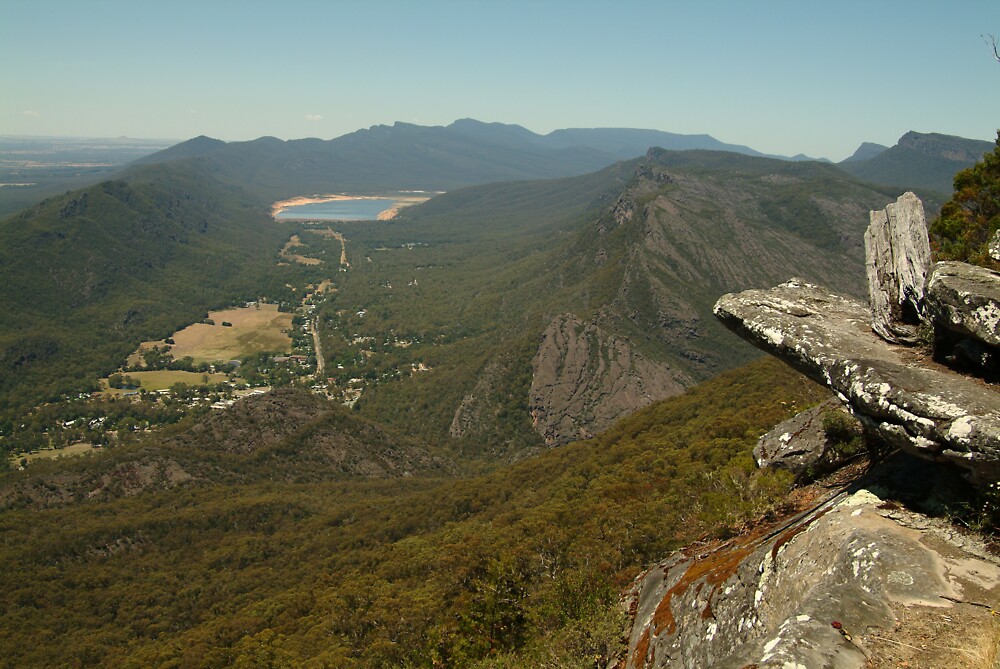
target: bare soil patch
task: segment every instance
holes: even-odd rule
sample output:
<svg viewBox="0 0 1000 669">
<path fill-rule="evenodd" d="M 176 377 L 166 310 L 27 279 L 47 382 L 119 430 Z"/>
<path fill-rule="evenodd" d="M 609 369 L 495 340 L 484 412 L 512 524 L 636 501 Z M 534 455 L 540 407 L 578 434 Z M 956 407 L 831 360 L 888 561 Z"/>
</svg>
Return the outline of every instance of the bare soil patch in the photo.
<svg viewBox="0 0 1000 669">
<path fill-rule="evenodd" d="M 292 235 L 290 239 L 286 243 L 280 252 L 280 256 L 284 259 L 307 265 L 317 265 L 322 263 L 321 259 L 295 254 L 292 250 L 298 247 L 305 246 L 298 235 Z"/>
</svg>

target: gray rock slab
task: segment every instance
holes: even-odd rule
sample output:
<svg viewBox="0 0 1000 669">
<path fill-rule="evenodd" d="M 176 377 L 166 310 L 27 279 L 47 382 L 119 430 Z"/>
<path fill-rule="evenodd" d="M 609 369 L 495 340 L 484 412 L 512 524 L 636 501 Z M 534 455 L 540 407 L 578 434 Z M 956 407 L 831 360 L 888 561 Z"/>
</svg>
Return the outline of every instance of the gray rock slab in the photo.
<svg viewBox="0 0 1000 669">
<path fill-rule="evenodd" d="M 866 488 L 851 494 L 843 493 L 789 523 L 698 552 L 690 549 L 676 553 L 638 578 L 626 602 L 635 613 L 626 667 L 630 669 L 669 667 L 737 669 L 752 666 L 762 669 L 796 667 L 861 668 L 868 660 L 861 635 L 874 629 L 893 629 L 900 607 L 953 609 L 965 589 L 979 588 L 991 602 L 1000 594 L 1000 569 L 995 562 L 927 537 L 949 534 L 925 517 L 922 531 L 894 518 L 890 506 Z M 981 624 L 989 624 L 989 609 L 976 612 Z"/>
<path fill-rule="evenodd" d="M 852 406 L 852 411 L 890 443 L 919 456 L 960 466 L 974 483 L 986 484 L 1000 479 L 1000 392 L 996 387 L 956 373 L 924 359 L 911 349 L 890 344 L 874 334 L 868 324 L 869 310 L 857 301 L 795 279 L 768 290 L 751 290 L 721 297 L 713 310 L 727 327 L 762 349 L 786 361 L 816 381 L 827 385 Z"/>
<path fill-rule="evenodd" d="M 964 336 L 971 337 L 995 347 L 1000 347 L 1000 273 L 985 268 L 960 262 L 940 262 L 935 265 L 928 280 L 926 300 L 927 313 L 936 327 L 943 327 Z"/>
</svg>

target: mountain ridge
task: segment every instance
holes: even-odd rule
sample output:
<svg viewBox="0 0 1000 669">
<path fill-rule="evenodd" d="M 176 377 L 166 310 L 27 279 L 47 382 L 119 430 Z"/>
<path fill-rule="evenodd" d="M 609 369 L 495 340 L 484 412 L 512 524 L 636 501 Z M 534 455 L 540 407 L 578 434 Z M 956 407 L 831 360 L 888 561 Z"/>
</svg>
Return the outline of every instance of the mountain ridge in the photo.
<svg viewBox="0 0 1000 669">
<path fill-rule="evenodd" d="M 922 133 L 910 131 L 901 136 L 895 145 L 877 153 L 868 148 L 861 158 L 857 155 L 867 146 L 863 144 L 853 156 L 838 164 L 840 168 L 865 181 L 904 188 L 921 190 L 923 195 L 928 190 L 939 196 L 951 192 L 955 174 L 978 161 L 993 148 L 993 143 L 937 133 Z"/>
<path fill-rule="evenodd" d="M 375 125 L 328 140 L 311 138 L 282 141 L 272 137 L 230 143 L 199 137 L 136 161 L 133 165 L 145 165 L 167 160 L 203 159 L 235 182 L 251 184 L 268 192 L 286 195 L 295 187 L 297 192 L 360 188 L 446 190 L 460 186 L 499 181 L 572 176 L 594 171 L 620 160 L 635 158 L 654 146 L 670 150 L 719 150 L 758 156 L 766 155 L 746 146 L 721 142 L 706 134 L 686 135 L 654 130 L 619 128 L 581 128 L 559 129 L 542 136 L 520 126 L 465 118 L 444 126 L 423 126 L 398 121 L 391 125 Z M 813 160 L 800 154 L 788 160 Z"/>
</svg>

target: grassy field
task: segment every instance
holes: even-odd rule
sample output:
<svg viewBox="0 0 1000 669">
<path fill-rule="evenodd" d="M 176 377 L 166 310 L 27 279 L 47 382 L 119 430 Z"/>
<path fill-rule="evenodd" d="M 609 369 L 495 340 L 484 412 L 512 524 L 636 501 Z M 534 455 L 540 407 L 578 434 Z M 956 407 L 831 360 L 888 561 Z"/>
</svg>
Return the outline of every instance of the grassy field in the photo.
<svg viewBox="0 0 1000 669">
<path fill-rule="evenodd" d="M 23 459 L 29 463 L 35 460 L 52 459 L 68 456 L 78 455 L 95 450 L 96 448 L 93 444 L 85 443 L 79 443 L 56 449 L 44 449 L 30 453 L 14 455 L 10 458 L 11 462 L 15 463 L 19 462 Z"/>
<path fill-rule="evenodd" d="M 287 241 L 280 253 L 281 257 L 294 262 L 307 265 L 317 265 L 322 263 L 321 259 L 294 254 L 293 249 L 300 247 L 305 246 L 298 235 L 292 235 L 288 242 Z"/>
<path fill-rule="evenodd" d="M 151 391 L 166 389 L 177 383 L 182 383 L 193 386 L 202 385 L 206 383 L 219 383 L 227 380 L 227 375 L 222 373 L 208 374 L 176 370 L 158 370 L 154 371 L 148 371 L 128 372 L 126 375 L 135 379 L 140 382 L 142 388 Z M 122 395 L 129 390 L 107 387 L 107 379 L 101 380 L 103 390 L 107 395 Z"/>
<path fill-rule="evenodd" d="M 287 332 L 291 329 L 292 314 L 279 312 L 275 304 L 263 304 L 252 307 L 210 312 L 208 317 L 216 324 L 195 323 L 172 335 L 175 342 L 170 349 L 175 360 L 189 356 L 196 362 L 226 361 L 261 352 L 289 352 L 291 345 L 291 339 Z M 144 348 L 164 345 L 163 340 L 143 343 Z M 222 322 L 229 322 L 232 326 L 223 326 Z"/>
</svg>

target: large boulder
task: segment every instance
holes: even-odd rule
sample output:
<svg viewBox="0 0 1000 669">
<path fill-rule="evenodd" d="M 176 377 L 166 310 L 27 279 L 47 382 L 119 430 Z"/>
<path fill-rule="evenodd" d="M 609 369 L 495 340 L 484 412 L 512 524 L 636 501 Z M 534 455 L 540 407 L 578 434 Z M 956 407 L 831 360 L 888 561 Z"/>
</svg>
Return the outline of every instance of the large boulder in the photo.
<svg viewBox="0 0 1000 669">
<path fill-rule="evenodd" d="M 916 334 L 915 327 L 920 321 L 923 308 L 924 288 L 931 260 L 928 232 L 922 203 L 913 192 L 907 192 L 883 210 L 870 212 L 870 224 L 865 234 L 866 266 L 873 329 L 886 340 L 897 343 L 914 341 Z"/>
<path fill-rule="evenodd" d="M 951 365 L 988 378 L 1000 377 L 1000 273 L 981 267 L 959 262 L 940 262 L 934 268 L 928 282 L 925 307 L 926 315 L 933 322 L 935 335 L 935 357 Z"/>
<path fill-rule="evenodd" d="M 926 300 L 927 312 L 935 326 L 949 329 L 960 335 L 973 338 L 995 347 L 1000 347 L 1000 273 L 979 266 L 958 262 L 940 262 L 935 265 L 928 282 Z"/>
<path fill-rule="evenodd" d="M 748 341 L 793 365 L 811 378 L 830 387 L 851 406 L 853 411 L 891 444 L 922 457 L 958 465 L 975 483 L 986 484 L 1000 480 L 1000 392 L 997 388 L 925 361 L 919 352 L 890 344 L 874 335 L 868 324 L 869 310 L 857 301 L 795 279 L 769 290 L 753 290 L 723 296 L 715 305 L 715 313 L 725 325 Z"/>
<path fill-rule="evenodd" d="M 833 397 L 817 406 L 806 410 L 779 424 L 760 438 L 753 452 L 758 467 L 788 470 L 799 482 L 813 479 L 837 469 L 862 451 L 863 437 L 861 425 L 847 410 L 839 399 Z"/>
</svg>

